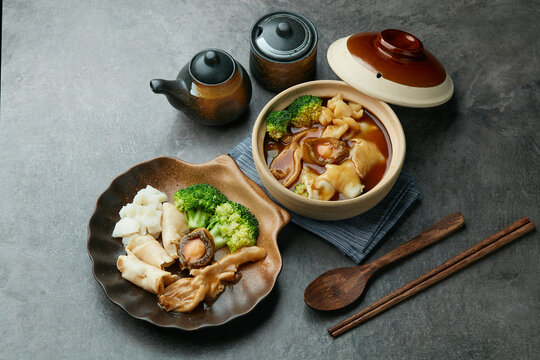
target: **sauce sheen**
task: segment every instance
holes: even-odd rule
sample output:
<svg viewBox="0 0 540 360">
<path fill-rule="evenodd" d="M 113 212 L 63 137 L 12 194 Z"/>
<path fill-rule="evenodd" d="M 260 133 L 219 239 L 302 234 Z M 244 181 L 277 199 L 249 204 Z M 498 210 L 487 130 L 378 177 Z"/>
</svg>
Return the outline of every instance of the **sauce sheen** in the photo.
<svg viewBox="0 0 540 360">
<path fill-rule="evenodd" d="M 385 162 L 374 165 L 365 176 L 362 180 L 364 187 L 362 194 L 374 188 L 384 175 L 391 160 L 391 144 L 386 130 L 381 122 L 368 109 L 364 108 L 363 117 L 355 121 L 377 127 L 377 130 L 369 131 L 361 135 L 362 139 L 375 144 L 385 158 Z M 300 137 L 302 139 L 297 142 L 301 145 L 304 139 L 315 137 L 320 137 L 325 127 L 318 123 L 309 128 L 300 128 L 290 127 L 290 134 L 286 136 L 279 141 L 275 141 L 266 134 L 264 141 L 264 154 L 268 168 L 271 164 L 275 169 L 283 171 L 293 162 L 292 156 L 287 156 L 272 164 L 274 158 L 283 151 L 288 144 Z M 307 166 L 319 175 L 325 172 L 325 167 L 303 161 L 303 166 Z M 330 200 L 340 200 L 347 199 L 349 197 L 337 192 Z M 300 181 L 300 177 L 292 184 L 287 188 L 292 191 Z M 354 146 L 355 142 L 351 140 L 346 142 L 350 147 Z M 327 99 L 323 99 L 323 105 L 326 106 Z M 350 156 L 341 161 L 340 164 L 350 158 Z"/>
</svg>

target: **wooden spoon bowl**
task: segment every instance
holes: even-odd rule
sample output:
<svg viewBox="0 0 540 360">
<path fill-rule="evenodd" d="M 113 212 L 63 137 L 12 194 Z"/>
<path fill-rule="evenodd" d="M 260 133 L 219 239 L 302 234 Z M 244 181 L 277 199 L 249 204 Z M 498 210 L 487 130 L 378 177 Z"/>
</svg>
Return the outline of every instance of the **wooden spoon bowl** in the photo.
<svg viewBox="0 0 540 360">
<path fill-rule="evenodd" d="M 368 281 L 375 272 L 387 265 L 424 248 L 440 240 L 463 226 L 464 222 L 464 216 L 460 213 L 455 212 L 449 215 L 411 240 L 378 259 L 366 265 L 355 267 L 347 267 L 330 270 L 322 274 L 309 284 L 305 290 L 304 295 L 304 300 L 307 305 L 315 309 L 324 311 L 340 309 L 350 304 L 360 297 L 363 292 Z"/>
</svg>

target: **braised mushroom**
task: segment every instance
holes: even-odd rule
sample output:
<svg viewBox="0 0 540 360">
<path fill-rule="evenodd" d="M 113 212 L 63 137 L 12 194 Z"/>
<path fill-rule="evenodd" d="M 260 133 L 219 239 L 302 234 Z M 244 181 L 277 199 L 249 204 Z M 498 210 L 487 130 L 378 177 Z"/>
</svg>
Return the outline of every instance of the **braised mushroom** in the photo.
<svg viewBox="0 0 540 360">
<path fill-rule="evenodd" d="M 346 143 L 343 141 L 331 138 L 307 138 L 302 145 L 302 157 L 305 162 L 323 166 L 327 164 L 335 164 L 340 162 L 349 155 L 349 149 Z"/>
<path fill-rule="evenodd" d="M 212 236 L 205 228 L 200 228 L 194 230 L 182 238 L 180 242 L 178 251 L 180 266 L 181 269 L 192 269 L 208 265 L 212 261 L 214 256 L 215 246 Z"/>
</svg>

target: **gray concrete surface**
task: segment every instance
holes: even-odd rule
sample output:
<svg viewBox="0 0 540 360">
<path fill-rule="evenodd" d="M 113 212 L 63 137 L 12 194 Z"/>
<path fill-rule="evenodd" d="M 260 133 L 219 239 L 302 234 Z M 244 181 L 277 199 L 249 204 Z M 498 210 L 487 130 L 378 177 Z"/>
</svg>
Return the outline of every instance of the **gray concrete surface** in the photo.
<svg viewBox="0 0 540 360">
<path fill-rule="evenodd" d="M 389 1 L 295 1 L 182 1 L 3 1 L 2 33 L 0 147 L 0 227 L 2 234 L 0 257 L 0 359 L 116 359 L 180 358 L 219 359 L 289 358 L 294 359 L 537 359 L 540 352 L 540 243 L 538 233 L 532 233 L 334 341 L 325 329 L 524 215 L 540 222 L 539 38 L 539 1 Z M 393 107 L 404 125 L 407 141 L 406 171 L 415 176 L 422 194 L 419 202 L 367 260 L 378 258 L 451 211 L 460 211 L 466 216 L 467 227 L 449 238 L 381 273 L 370 285 L 364 298 L 353 308 L 332 314 L 314 312 L 303 304 L 303 289 L 317 274 L 332 268 L 354 264 L 322 239 L 290 223 L 280 234 L 279 243 L 284 259 L 283 270 L 272 293 L 253 312 L 222 327 L 191 333 L 161 329 L 133 318 L 109 301 L 94 279 L 86 249 L 87 225 L 97 199 L 114 177 L 138 163 L 164 154 L 192 162 L 205 162 L 225 153 L 249 133 L 257 113 L 273 95 L 255 84 L 249 113 L 236 123 L 219 129 L 199 126 L 168 105 L 164 97 L 151 93 L 148 83 L 153 78 L 174 78 L 180 68 L 198 51 L 211 46 L 225 49 L 247 68 L 249 51 L 248 30 L 261 15 L 278 10 L 298 11 L 312 19 L 319 31 L 318 79 L 336 79 L 324 56 L 331 41 L 356 32 L 398 28 L 416 34 L 445 66 L 455 82 L 455 97 L 443 106 L 424 110 Z"/>
</svg>

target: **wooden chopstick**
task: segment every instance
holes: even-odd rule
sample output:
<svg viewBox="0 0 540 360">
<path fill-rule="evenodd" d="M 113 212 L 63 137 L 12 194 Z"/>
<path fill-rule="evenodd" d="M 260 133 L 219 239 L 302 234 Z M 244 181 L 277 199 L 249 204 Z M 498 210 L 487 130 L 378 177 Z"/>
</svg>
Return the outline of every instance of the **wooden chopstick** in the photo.
<svg viewBox="0 0 540 360">
<path fill-rule="evenodd" d="M 412 281 L 336 325 L 327 330 L 333 337 L 337 337 L 347 331 L 375 316 L 415 294 L 432 285 L 472 263 L 525 234 L 531 231 L 535 228 L 535 224 L 525 217 L 485 239 L 467 250 L 461 253 L 416 279 Z"/>
</svg>

